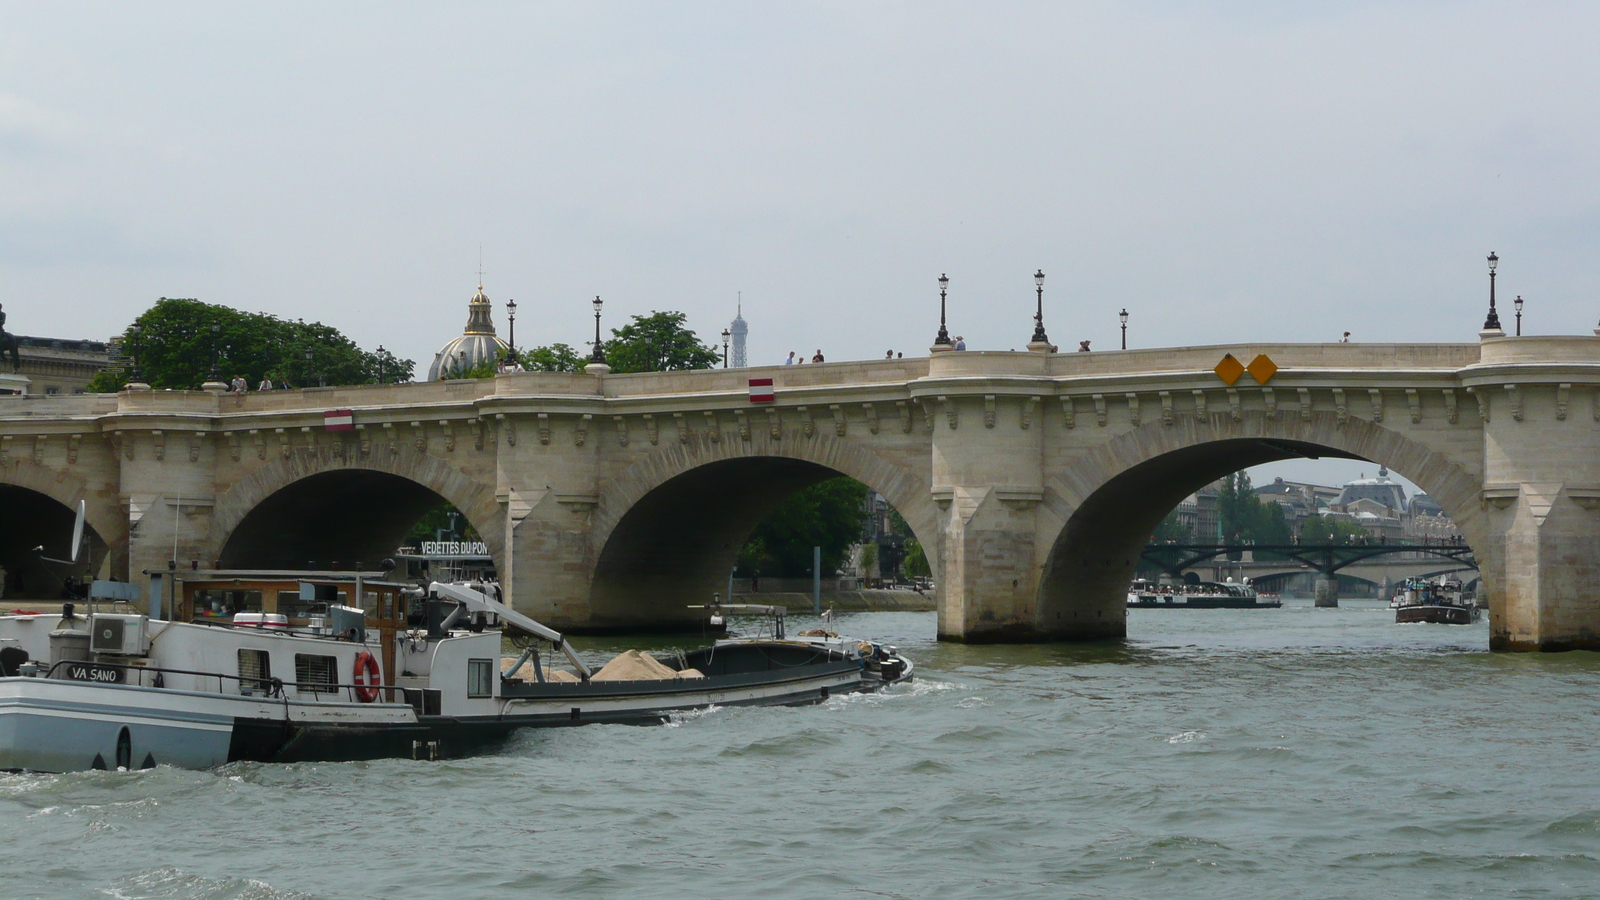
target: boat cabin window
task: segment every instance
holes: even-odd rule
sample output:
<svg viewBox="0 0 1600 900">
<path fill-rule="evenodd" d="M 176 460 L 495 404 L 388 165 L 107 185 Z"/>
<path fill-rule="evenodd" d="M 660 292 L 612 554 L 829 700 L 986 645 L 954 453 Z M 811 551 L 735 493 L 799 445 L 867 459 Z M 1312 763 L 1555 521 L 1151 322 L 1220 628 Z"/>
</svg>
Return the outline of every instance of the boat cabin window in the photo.
<svg viewBox="0 0 1600 900">
<path fill-rule="evenodd" d="M 238 590 L 200 589 L 195 591 L 192 599 L 194 616 L 228 617 L 240 612 L 262 612 L 262 592 L 258 590 Z"/>
<path fill-rule="evenodd" d="M 270 667 L 270 658 L 267 650 L 239 649 L 237 652 L 241 694 L 253 694 L 259 692 L 265 693 L 268 689 L 267 680 L 271 678 Z"/>
<path fill-rule="evenodd" d="M 303 600 L 298 590 L 277 590 L 276 611 L 281 614 L 297 618 L 302 618 L 314 613 L 326 613 L 326 604 L 320 601 Z"/>
<path fill-rule="evenodd" d="M 319 693 L 324 692 L 333 692 L 337 683 L 337 657 L 296 653 L 295 658 L 295 679 L 301 692 Z"/>
<path fill-rule="evenodd" d="M 494 662 L 490 659 L 469 659 L 468 664 L 468 679 L 467 694 L 469 698 L 488 697 L 492 696 Z"/>
</svg>

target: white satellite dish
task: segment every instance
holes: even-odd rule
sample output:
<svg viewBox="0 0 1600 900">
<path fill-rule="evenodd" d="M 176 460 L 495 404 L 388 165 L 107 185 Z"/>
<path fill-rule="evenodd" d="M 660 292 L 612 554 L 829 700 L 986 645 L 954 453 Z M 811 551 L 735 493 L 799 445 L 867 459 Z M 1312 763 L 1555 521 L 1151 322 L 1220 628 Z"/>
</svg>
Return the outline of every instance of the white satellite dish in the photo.
<svg viewBox="0 0 1600 900">
<path fill-rule="evenodd" d="M 83 539 L 86 514 L 86 502 L 80 499 L 74 525 L 71 545 L 69 553 L 69 560 L 75 563 L 77 559 Z"/>
</svg>

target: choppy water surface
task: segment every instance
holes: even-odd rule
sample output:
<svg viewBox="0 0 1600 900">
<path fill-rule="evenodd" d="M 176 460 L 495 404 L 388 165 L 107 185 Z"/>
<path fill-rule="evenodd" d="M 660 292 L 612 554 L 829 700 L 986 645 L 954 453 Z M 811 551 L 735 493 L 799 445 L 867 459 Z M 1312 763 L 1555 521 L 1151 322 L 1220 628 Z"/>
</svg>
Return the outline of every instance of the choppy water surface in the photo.
<svg viewBox="0 0 1600 900">
<path fill-rule="evenodd" d="M 1331 897 L 1600 896 L 1600 658 L 1593 654 L 1488 655 L 1486 626 L 1396 626 L 1380 604 L 1347 604 L 1339 610 L 1133 611 L 1126 646 L 976 647 L 936 644 L 932 613 L 872 613 L 842 617 L 841 630 L 894 639 L 919 662 L 919 683 L 884 695 L 837 698 L 821 708 L 712 710 L 661 728 L 595 726 L 523 733 L 498 755 L 465 761 L 232 766 L 217 770 L 0 777 L 0 897 L 230 898 L 727 897 Z"/>
</svg>

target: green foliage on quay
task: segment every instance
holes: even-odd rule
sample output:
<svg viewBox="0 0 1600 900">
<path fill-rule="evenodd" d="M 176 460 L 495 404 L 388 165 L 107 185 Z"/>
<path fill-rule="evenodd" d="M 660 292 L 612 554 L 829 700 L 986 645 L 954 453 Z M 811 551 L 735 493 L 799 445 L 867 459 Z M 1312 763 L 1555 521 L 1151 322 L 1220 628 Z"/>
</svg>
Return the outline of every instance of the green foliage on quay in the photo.
<svg viewBox="0 0 1600 900">
<path fill-rule="evenodd" d="M 764 576 L 798 578 L 811 574 L 812 547 L 822 547 L 822 572 L 825 577 L 839 570 L 853 545 L 860 541 L 867 487 L 848 477 L 837 477 L 798 491 L 788 497 L 757 526 L 740 554 L 737 572 L 746 575 L 758 573 Z"/>
<path fill-rule="evenodd" d="M 278 387 L 316 383 L 319 379 L 335 385 L 365 384 L 379 382 L 410 381 L 415 363 L 387 352 L 366 352 L 335 328 L 315 322 L 287 321 L 265 313 L 249 313 L 192 299 L 162 298 L 137 318 L 123 336 L 123 354 L 137 354 L 142 379 L 156 389 L 197 389 L 211 377 L 215 353 L 218 376 L 225 382 L 241 375 L 253 391 L 267 377 Z M 131 364 L 126 370 L 101 372 L 89 385 L 90 392 L 115 392 L 127 384 L 133 373 Z"/>
</svg>

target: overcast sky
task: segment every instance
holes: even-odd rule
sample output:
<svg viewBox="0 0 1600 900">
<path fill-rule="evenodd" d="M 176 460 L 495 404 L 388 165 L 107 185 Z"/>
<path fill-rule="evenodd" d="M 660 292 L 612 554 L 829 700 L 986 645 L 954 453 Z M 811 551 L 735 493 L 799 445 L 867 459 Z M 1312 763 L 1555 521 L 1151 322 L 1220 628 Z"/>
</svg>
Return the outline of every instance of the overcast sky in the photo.
<svg viewBox="0 0 1600 900">
<path fill-rule="evenodd" d="M 604 296 L 608 326 L 652 309 L 680 309 L 707 340 L 723 329 L 742 290 L 754 362 L 778 362 L 790 348 L 838 359 L 925 352 L 937 328 L 937 275 L 949 273 L 951 326 L 975 349 L 1021 349 L 1031 333 L 1034 269 L 1046 271 L 1046 327 L 1057 344 L 1114 347 L 1124 305 L 1132 347 L 1239 341 L 1439 341 L 1473 340 L 1487 306 L 1486 254 L 1501 255 L 1500 297 L 1525 296 L 1529 333 L 1588 333 L 1600 318 L 1600 5 L 1576 3 L 592 3 L 51 4 L 0 6 L 0 268 L 11 329 L 25 334 L 106 339 L 163 294 L 331 323 L 368 348 L 381 343 L 425 367 L 439 346 L 462 329 L 479 262 L 504 335 L 503 300 L 519 300 L 518 343 L 583 342 L 592 331 L 590 299 Z"/>
</svg>

